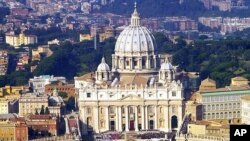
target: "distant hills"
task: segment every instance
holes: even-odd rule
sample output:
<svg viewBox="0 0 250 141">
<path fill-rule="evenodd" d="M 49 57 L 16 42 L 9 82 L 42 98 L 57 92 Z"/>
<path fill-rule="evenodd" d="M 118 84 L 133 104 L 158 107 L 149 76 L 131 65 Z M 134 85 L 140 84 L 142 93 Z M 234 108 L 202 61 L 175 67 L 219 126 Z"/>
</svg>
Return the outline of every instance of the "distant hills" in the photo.
<svg viewBox="0 0 250 141">
<path fill-rule="evenodd" d="M 209 10 L 206 9 L 201 1 L 197 0 L 186 0 L 181 4 L 179 4 L 179 0 L 137 0 L 137 4 L 138 10 L 142 16 L 143 17 L 155 17 L 176 16 L 186 16 L 191 18 L 195 18 L 195 19 L 201 16 L 223 16 L 223 17 L 227 16 L 232 17 L 236 16 L 243 17 L 250 17 L 250 9 L 240 10 L 233 10 L 230 12 L 221 12 L 216 8 Z M 124 15 L 130 15 L 133 10 L 135 0 L 115 0 L 115 2 L 111 4 L 105 6 L 101 8 L 99 12 L 109 12 Z M 250 2 L 247 4 L 250 5 Z"/>
</svg>

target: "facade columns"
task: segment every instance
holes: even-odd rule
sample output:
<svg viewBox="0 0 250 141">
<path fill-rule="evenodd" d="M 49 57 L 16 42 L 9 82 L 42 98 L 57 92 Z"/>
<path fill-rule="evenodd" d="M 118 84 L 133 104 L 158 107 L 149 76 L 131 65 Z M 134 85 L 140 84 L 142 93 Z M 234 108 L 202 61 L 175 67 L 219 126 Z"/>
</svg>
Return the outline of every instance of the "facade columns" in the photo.
<svg viewBox="0 0 250 141">
<path fill-rule="evenodd" d="M 142 58 L 140 57 L 138 61 L 139 66 L 139 70 L 143 69 L 142 68 Z"/>
<path fill-rule="evenodd" d="M 125 120 L 126 122 L 125 127 L 125 131 L 129 131 L 129 121 L 128 110 L 128 106 L 126 106 L 125 109 L 125 115 L 126 119 Z"/>
<path fill-rule="evenodd" d="M 135 131 L 139 131 L 138 128 L 138 106 L 135 106 Z"/>
<path fill-rule="evenodd" d="M 155 69 L 156 67 L 157 69 L 157 63 L 156 56 L 154 55 L 153 59 L 154 61 L 154 65 L 153 63 Z"/>
<path fill-rule="evenodd" d="M 182 105 L 178 105 L 178 119 L 177 117 L 178 121 L 178 130 L 180 127 L 183 119 L 182 110 Z"/>
<path fill-rule="evenodd" d="M 158 116 L 157 118 L 158 114 L 157 109 L 157 104 L 155 107 L 155 126 L 154 124 L 155 127 L 153 128 L 157 129 L 158 125 Z"/>
<path fill-rule="evenodd" d="M 118 123 L 119 127 L 119 129 L 118 127 L 119 131 L 122 131 L 122 127 L 123 121 L 121 108 L 123 107 L 119 106 L 118 109 L 119 117 L 118 115 L 119 121 L 119 125 Z"/>
<path fill-rule="evenodd" d="M 93 118 L 93 119 L 95 122 L 94 121 L 95 128 L 93 129 L 96 129 L 96 132 L 99 133 L 99 106 L 95 107 L 94 106 L 94 111 L 93 111 L 95 116 L 96 114 L 97 116 L 97 118 Z"/>
<path fill-rule="evenodd" d="M 116 108 L 116 120 L 115 124 L 116 128 L 116 131 L 120 131 L 119 125 L 121 124 L 120 121 L 119 116 L 120 118 L 119 107 L 118 105 Z"/>
<path fill-rule="evenodd" d="M 143 106 L 141 106 L 141 124 L 142 130 L 145 130 L 145 111 L 144 113 L 145 107 Z"/>
<path fill-rule="evenodd" d="M 106 110 L 105 114 L 106 120 L 106 129 L 109 130 L 110 129 L 109 122 L 109 111 L 108 106 L 104 108 L 106 108 L 105 112 Z"/>
<path fill-rule="evenodd" d="M 149 107 L 145 106 L 145 130 L 148 130 L 148 108 Z"/>
<path fill-rule="evenodd" d="M 168 132 L 171 127 L 168 125 L 170 125 L 169 122 L 169 106 L 168 104 L 165 108 L 165 125 Z"/>
<path fill-rule="evenodd" d="M 130 66 L 130 70 L 134 69 L 133 68 L 133 58 L 129 58 Z"/>
</svg>

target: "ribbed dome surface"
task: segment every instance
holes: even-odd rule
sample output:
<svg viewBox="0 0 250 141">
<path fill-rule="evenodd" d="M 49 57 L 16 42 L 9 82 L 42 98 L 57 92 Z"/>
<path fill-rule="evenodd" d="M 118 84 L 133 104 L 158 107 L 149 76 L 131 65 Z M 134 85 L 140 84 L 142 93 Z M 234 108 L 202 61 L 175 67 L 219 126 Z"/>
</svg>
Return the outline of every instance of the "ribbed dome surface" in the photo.
<svg viewBox="0 0 250 141">
<path fill-rule="evenodd" d="M 106 62 L 104 57 L 103 56 L 102 61 L 99 65 L 98 64 L 97 71 L 102 71 L 100 72 L 104 71 L 107 72 L 105 71 L 110 71 L 110 69 L 107 63 Z"/>
<path fill-rule="evenodd" d="M 130 27 L 126 27 L 122 33 L 119 36 L 117 40 L 115 48 L 115 52 L 121 54 L 128 55 L 130 54 L 135 55 L 139 53 L 155 52 L 155 43 L 154 38 L 150 32 L 146 27 L 138 26 L 128 26 Z"/>
<path fill-rule="evenodd" d="M 127 55 L 136 56 L 140 55 L 153 53 L 156 49 L 155 42 L 155 40 L 153 36 L 149 30 L 147 28 L 140 25 L 140 18 L 138 13 L 136 9 L 132 15 L 131 20 L 131 24 L 122 31 L 117 40 L 115 47 L 115 54 L 124 56 Z"/>
</svg>

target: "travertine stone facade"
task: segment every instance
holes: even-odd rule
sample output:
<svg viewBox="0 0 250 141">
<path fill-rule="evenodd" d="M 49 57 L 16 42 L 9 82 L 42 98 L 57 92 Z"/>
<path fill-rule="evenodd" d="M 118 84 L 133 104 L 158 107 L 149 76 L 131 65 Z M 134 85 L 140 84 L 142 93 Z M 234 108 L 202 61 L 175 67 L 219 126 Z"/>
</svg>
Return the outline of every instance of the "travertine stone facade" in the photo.
<svg viewBox="0 0 250 141">
<path fill-rule="evenodd" d="M 176 67 L 171 64 L 168 59 L 160 60 L 160 56 L 157 52 L 157 47 L 153 36 L 147 28 L 140 25 L 140 18 L 136 8 L 133 14 L 132 13 L 131 24 L 119 35 L 115 48 L 115 54 L 112 55 L 112 70 L 103 58 L 95 73 L 90 73 L 80 77 L 75 77 L 75 85 L 76 91 L 79 95 L 78 102 L 80 118 L 83 124 L 83 134 L 87 134 L 90 130 L 97 133 L 110 130 L 121 131 L 134 131 L 155 129 L 162 131 L 167 131 L 179 128 L 182 121 L 184 108 L 183 101 L 183 87 L 181 82 L 175 78 L 177 70 Z M 159 62 L 163 62 L 161 66 Z"/>
</svg>

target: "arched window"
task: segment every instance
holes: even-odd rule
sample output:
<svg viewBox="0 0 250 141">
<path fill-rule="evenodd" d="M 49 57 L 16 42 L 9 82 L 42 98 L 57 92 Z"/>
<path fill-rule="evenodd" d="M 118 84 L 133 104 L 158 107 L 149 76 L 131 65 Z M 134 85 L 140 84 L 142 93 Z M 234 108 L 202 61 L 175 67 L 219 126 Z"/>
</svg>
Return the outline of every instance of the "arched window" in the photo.
<svg viewBox="0 0 250 141">
<path fill-rule="evenodd" d="M 140 113 L 141 113 L 141 107 L 139 106 L 140 107 L 135 107 L 137 108 L 137 112 Z"/>
<path fill-rule="evenodd" d="M 215 110 L 215 105 L 212 105 L 212 110 Z"/>
<path fill-rule="evenodd" d="M 148 109 L 149 114 L 150 113 L 154 113 L 153 106 L 149 106 Z"/>
<path fill-rule="evenodd" d="M 211 105 L 208 105 L 208 111 L 212 110 L 211 109 Z"/>
<path fill-rule="evenodd" d="M 228 113 L 226 111 L 224 114 L 224 118 L 228 118 Z"/>
<path fill-rule="evenodd" d="M 216 113 L 216 119 L 217 119 L 221 118 L 219 117 L 219 113 Z"/>
<path fill-rule="evenodd" d="M 224 115 L 222 111 L 220 114 L 220 119 L 223 119 L 224 117 Z"/>
<path fill-rule="evenodd" d="M 219 110 L 219 104 L 216 104 L 216 110 Z"/>
<path fill-rule="evenodd" d="M 163 107 L 160 107 L 160 113 L 163 113 Z"/>
<path fill-rule="evenodd" d="M 236 103 L 233 103 L 233 109 L 236 109 L 237 108 Z"/>
<path fill-rule="evenodd" d="M 122 107 L 121 110 L 122 113 L 125 113 L 125 107 Z"/>
<path fill-rule="evenodd" d="M 234 111 L 233 114 L 233 118 L 236 118 L 237 116 L 236 111 Z"/>
<path fill-rule="evenodd" d="M 91 112 L 92 112 L 90 107 L 88 107 L 87 110 L 87 114 L 91 114 Z"/>
<path fill-rule="evenodd" d="M 223 104 L 220 104 L 220 110 L 223 110 L 224 109 Z"/>
<path fill-rule="evenodd" d="M 209 113 L 208 112 L 207 119 L 210 119 L 211 118 L 211 114 Z"/>
<path fill-rule="evenodd" d="M 207 118 L 206 114 L 203 114 L 203 119 L 207 119 Z"/>
<path fill-rule="evenodd" d="M 110 106 L 109 109 L 109 113 L 114 114 L 115 112 L 115 107 L 114 106 Z"/>
<path fill-rule="evenodd" d="M 134 113 L 133 107 L 131 105 L 129 108 L 129 113 Z"/>
<path fill-rule="evenodd" d="M 240 111 L 237 112 L 237 117 L 238 117 L 242 116 L 240 115 Z"/>
<path fill-rule="evenodd" d="M 215 113 L 212 113 L 212 119 L 215 119 Z"/>
</svg>

